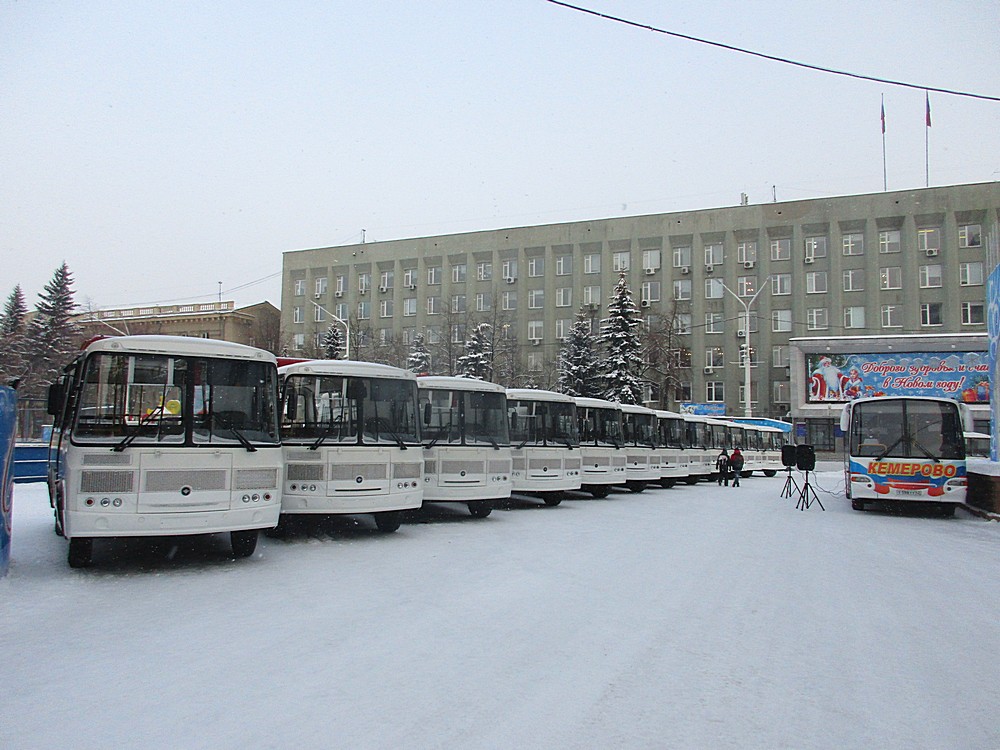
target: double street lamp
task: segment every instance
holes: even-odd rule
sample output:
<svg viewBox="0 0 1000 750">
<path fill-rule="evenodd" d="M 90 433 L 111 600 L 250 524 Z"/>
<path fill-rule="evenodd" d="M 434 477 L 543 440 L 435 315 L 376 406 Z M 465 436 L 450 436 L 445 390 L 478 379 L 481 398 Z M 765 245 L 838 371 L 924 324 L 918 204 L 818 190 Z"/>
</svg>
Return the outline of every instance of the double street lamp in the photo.
<svg viewBox="0 0 1000 750">
<path fill-rule="evenodd" d="M 751 309 L 753 305 L 763 291 L 770 280 L 770 276 L 766 276 L 759 290 L 747 301 L 742 297 L 734 292 L 720 280 L 720 285 L 744 307 L 743 320 L 743 342 L 741 346 L 743 357 L 744 381 L 744 417 L 752 417 L 751 363 L 750 335 L 751 331 Z"/>
</svg>

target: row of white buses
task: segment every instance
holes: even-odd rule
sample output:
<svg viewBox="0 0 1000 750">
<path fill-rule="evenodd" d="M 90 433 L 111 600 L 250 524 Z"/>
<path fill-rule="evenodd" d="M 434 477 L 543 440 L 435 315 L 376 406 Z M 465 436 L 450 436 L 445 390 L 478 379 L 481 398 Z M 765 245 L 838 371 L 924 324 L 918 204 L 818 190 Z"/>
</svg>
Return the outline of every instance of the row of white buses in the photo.
<svg viewBox="0 0 1000 750">
<path fill-rule="evenodd" d="M 379 531 L 395 532 L 404 512 L 428 503 L 462 503 L 474 517 L 485 517 L 513 492 L 537 496 L 549 505 L 558 505 L 567 491 L 582 490 L 603 498 L 617 485 L 638 493 L 651 484 L 663 486 L 712 478 L 719 451 L 740 446 L 746 457 L 745 475 L 760 470 L 772 477 L 781 467 L 782 430 L 532 389 L 511 389 L 470 378 L 423 376 L 385 365 L 341 360 L 280 361 L 260 349 L 207 339 L 161 336 L 101 338 L 87 345 L 50 390 L 49 409 L 55 420 L 47 476 L 56 532 L 69 540 L 69 564 L 75 568 L 91 564 L 94 538 L 229 532 L 235 557 L 253 554 L 259 531 L 278 528 L 293 517 L 309 514 L 372 514 Z"/>
</svg>

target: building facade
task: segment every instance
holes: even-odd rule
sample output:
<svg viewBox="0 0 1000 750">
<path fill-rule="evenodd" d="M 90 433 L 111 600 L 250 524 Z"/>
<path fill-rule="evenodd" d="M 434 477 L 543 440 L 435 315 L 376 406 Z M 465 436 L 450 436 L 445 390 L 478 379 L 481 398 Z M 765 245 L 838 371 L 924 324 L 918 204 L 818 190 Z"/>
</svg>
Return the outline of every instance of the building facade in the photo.
<svg viewBox="0 0 1000 750">
<path fill-rule="evenodd" d="M 403 363 L 412 336 L 422 332 L 434 352 L 438 371 L 447 370 L 474 323 L 491 322 L 498 344 L 506 344 L 523 365 L 522 377 L 540 385 L 552 385 L 560 342 L 580 311 L 597 331 L 616 280 L 625 273 L 650 332 L 670 329 L 680 384 L 661 390 L 653 376 L 649 399 L 670 408 L 738 415 L 747 412 L 745 356 L 749 353 L 752 413 L 786 419 L 803 405 L 792 382 L 808 375 L 792 363 L 792 339 L 804 337 L 986 334 L 986 233 L 996 226 L 1000 203 L 1000 183 L 994 182 L 514 228 L 285 252 L 283 257 L 282 340 L 287 350 L 312 355 L 328 327 L 341 324 L 352 340 L 352 357 Z"/>
</svg>

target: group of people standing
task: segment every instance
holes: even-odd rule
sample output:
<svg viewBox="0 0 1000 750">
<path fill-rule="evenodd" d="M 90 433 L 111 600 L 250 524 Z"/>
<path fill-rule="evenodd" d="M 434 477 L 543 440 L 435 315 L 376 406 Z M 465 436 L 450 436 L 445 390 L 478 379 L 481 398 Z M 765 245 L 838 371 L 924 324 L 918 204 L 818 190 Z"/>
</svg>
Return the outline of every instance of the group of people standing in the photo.
<svg viewBox="0 0 1000 750">
<path fill-rule="evenodd" d="M 745 461 L 739 447 L 735 447 L 731 455 L 724 448 L 717 458 L 716 465 L 719 486 L 723 486 L 723 482 L 728 488 L 731 478 L 734 487 L 740 486 L 740 477 Z"/>
</svg>

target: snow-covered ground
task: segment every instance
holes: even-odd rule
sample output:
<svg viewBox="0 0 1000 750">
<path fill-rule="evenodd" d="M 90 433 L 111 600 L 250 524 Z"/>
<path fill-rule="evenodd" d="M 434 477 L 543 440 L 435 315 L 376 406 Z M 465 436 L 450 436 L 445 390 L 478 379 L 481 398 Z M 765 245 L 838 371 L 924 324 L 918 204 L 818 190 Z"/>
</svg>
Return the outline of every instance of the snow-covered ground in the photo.
<svg viewBox="0 0 1000 750">
<path fill-rule="evenodd" d="M 232 562 L 223 536 L 95 546 L 95 568 L 79 571 L 66 567 L 66 542 L 53 534 L 43 485 L 16 485 L 12 569 L 0 586 L 0 748 L 604 748 L 999 748 L 1000 524 L 959 513 L 957 519 L 853 512 L 841 494 L 842 473 L 824 470 L 815 475 L 823 504 L 802 512 L 780 494 L 784 478 L 752 478 L 737 490 L 708 485 L 612 495 L 604 501 L 580 495 L 554 509 L 520 498 L 483 521 L 442 505 L 414 515 L 396 534 L 380 535 L 369 518 L 322 523 L 283 540 L 262 539 L 253 558 Z"/>
</svg>

